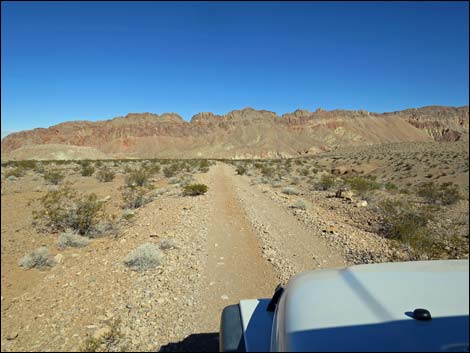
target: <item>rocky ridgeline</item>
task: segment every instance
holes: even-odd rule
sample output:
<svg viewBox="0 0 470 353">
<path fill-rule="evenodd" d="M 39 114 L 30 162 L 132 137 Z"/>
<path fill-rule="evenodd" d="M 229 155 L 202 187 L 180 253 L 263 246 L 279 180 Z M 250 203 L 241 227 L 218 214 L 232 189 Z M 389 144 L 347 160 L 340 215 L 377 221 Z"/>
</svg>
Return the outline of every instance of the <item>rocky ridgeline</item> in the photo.
<svg viewBox="0 0 470 353">
<path fill-rule="evenodd" d="M 279 158 L 311 154 L 341 146 L 418 141 L 454 141 L 468 138 L 468 106 L 458 108 L 434 106 L 381 114 L 360 110 L 356 111 L 340 110 L 326 111 L 318 108 L 315 112 L 299 110 L 279 116 L 274 112 L 249 108 L 232 111 L 224 115 L 217 115 L 209 112 L 197 113 L 188 123 L 175 113 L 165 113 L 160 115 L 149 113 L 131 113 L 126 116 L 98 122 L 80 121 L 66 122 L 47 128 L 40 128 L 11 134 L 1 141 L 2 159 L 41 159 L 41 155 L 36 155 L 34 147 L 26 153 L 16 156 L 14 152 L 27 146 L 48 145 L 92 147 L 111 158 L 186 158 L 190 157 L 217 158 Z"/>
</svg>

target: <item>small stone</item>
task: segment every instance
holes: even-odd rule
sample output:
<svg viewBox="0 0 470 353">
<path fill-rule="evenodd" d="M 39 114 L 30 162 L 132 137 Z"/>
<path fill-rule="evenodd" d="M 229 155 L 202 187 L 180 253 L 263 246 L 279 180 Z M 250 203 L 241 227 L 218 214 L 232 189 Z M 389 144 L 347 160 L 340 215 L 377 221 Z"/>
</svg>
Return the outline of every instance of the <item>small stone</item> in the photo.
<svg viewBox="0 0 470 353">
<path fill-rule="evenodd" d="M 59 253 L 60 254 L 58 254 L 54 256 L 54 260 L 59 264 L 63 261 L 64 257 L 63 255 Z"/>
<path fill-rule="evenodd" d="M 7 340 L 13 340 L 17 338 L 18 336 L 18 332 L 14 332 L 8 335 L 7 336 Z"/>
<path fill-rule="evenodd" d="M 224 295 L 221 296 L 221 299 L 223 300 L 227 300 L 230 298 L 228 296 L 224 294 Z"/>
<path fill-rule="evenodd" d="M 367 207 L 368 204 L 366 200 L 363 200 L 359 201 L 357 204 L 356 202 L 356 207 Z"/>
</svg>

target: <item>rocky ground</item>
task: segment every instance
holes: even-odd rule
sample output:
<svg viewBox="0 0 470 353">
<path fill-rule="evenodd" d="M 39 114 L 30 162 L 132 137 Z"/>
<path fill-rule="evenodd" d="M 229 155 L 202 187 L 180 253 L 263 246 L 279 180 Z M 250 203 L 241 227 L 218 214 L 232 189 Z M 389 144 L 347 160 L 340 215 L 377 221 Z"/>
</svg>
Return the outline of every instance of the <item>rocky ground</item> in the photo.
<svg viewBox="0 0 470 353">
<path fill-rule="evenodd" d="M 374 213 L 343 198 L 330 197 L 332 192 L 312 192 L 298 185 L 298 194 L 288 195 L 269 184 L 253 183 L 253 177 L 237 175 L 233 166 L 218 162 L 206 173 L 194 174 L 195 180 L 208 186 L 207 194 L 193 197 L 183 196 L 179 186 L 159 173 L 153 180 L 155 189 L 162 190 L 154 200 L 135 210 L 133 217 L 126 222 L 120 222 L 109 235 L 92 240 L 88 247 L 59 250 L 55 245 L 58 233 L 40 233 L 33 225 L 32 211 L 39 207 L 36 200 L 50 188 L 41 177 L 32 172 L 18 179 L 2 180 L 1 235 L 2 264 L 1 279 L 2 351 L 54 351 L 89 350 L 112 351 L 124 350 L 141 351 L 217 351 L 220 314 L 223 307 L 246 298 L 270 297 L 277 284 L 304 270 L 337 267 L 353 264 L 408 259 L 406 249 L 398 247 L 374 232 Z M 118 215 L 122 213 L 119 187 L 124 184 L 124 175 L 119 173 L 111 183 L 100 183 L 96 179 L 71 173 L 67 178 L 79 192 L 96 192 L 99 198 L 107 199 L 107 212 Z M 131 270 L 123 264 L 127 254 L 143 243 L 161 245 L 163 240 L 168 245 L 163 249 L 164 259 L 159 267 L 140 273 Z M 47 246 L 55 257 L 58 264 L 46 270 L 23 270 L 17 263 L 21 256 L 41 245 Z M 305 207 L 294 207 L 300 200 Z"/>
</svg>

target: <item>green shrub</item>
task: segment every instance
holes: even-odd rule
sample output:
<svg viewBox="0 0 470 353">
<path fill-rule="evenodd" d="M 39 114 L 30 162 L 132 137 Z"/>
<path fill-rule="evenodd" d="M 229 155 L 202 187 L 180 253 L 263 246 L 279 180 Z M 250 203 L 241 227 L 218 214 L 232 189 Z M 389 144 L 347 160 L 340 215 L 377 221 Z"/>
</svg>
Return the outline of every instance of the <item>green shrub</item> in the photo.
<svg viewBox="0 0 470 353">
<path fill-rule="evenodd" d="M 315 184 L 314 187 L 317 190 L 325 191 L 330 189 L 336 185 L 335 177 L 329 174 L 322 174 L 320 181 Z"/>
<path fill-rule="evenodd" d="M 58 170 L 52 170 L 45 172 L 44 177 L 45 180 L 50 183 L 54 185 L 58 185 L 65 177 L 63 173 Z"/>
<path fill-rule="evenodd" d="M 81 175 L 84 176 L 91 176 L 95 172 L 95 168 L 90 164 L 82 164 L 81 171 Z"/>
<path fill-rule="evenodd" d="M 128 209 L 135 209 L 140 207 L 149 202 L 150 200 L 145 197 L 145 189 L 142 187 L 134 187 L 132 188 L 125 188 L 122 193 L 123 201 L 123 208 Z"/>
<path fill-rule="evenodd" d="M 26 254 L 23 258 L 19 260 L 18 265 L 26 269 L 35 268 L 41 268 L 50 267 L 54 265 L 55 263 L 49 251 L 46 247 L 39 247 L 32 252 L 28 254 Z"/>
<path fill-rule="evenodd" d="M 5 174 L 5 178 L 7 178 L 11 176 L 13 176 L 17 178 L 21 177 L 25 175 L 25 169 L 22 167 L 18 166 L 11 170 L 8 170 Z"/>
<path fill-rule="evenodd" d="M 146 243 L 141 245 L 130 253 L 129 253 L 124 262 L 126 266 L 137 272 L 142 272 L 150 268 L 153 268 L 160 265 L 163 259 L 163 255 L 159 248 L 156 244 Z"/>
<path fill-rule="evenodd" d="M 418 187 L 418 195 L 424 198 L 429 203 L 433 204 L 450 205 L 455 203 L 462 199 L 462 197 L 459 192 L 458 186 L 453 184 L 449 182 L 441 184 L 438 186 L 432 182 L 428 182 L 423 184 Z"/>
<path fill-rule="evenodd" d="M 394 183 L 390 182 L 386 182 L 384 185 L 385 189 L 390 191 L 394 190 L 397 190 L 398 188 Z"/>
<path fill-rule="evenodd" d="M 70 228 L 77 230 L 80 235 L 89 234 L 93 229 L 99 222 L 103 217 L 103 203 L 97 200 L 96 194 L 92 193 L 84 196 L 80 199 L 78 199 L 75 207 L 70 215 Z"/>
<path fill-rule="evenodd" d="M 394 201 L 388 200 L 383 202 L 378 206 L 382 214 L 384 231 L 388 238 L 398 240 L 410 245 L 416 249 L 426 252 L 432 245 L 432 240 L 428 235 L 426 227 L 428 221 L 432 219 L 430 214 L 426 212 L 418 210 L 408 203 L 400 201 Z"/>
<path fill-rule="evenodd" d="M 163 173 L 165 177 L 169 178 L 175 176 L 178 170 L 178 166 L 175 164 L 171 164 L 173 165 L 168 166 L 163 169 Z"/>
<path fill-rule="evenodd" d="M 110 182 L 114 179 L 115 175 L 115 174 L 111 169 L 107 168 L 101 168 L 97 173 L 97 179 L 102 182 Z"/>
<path fill-rule="evenodd" d="M 37 162 L 34 160 L 21 160 L 23 161 L 18 161 L 16 162 L 17 166 L 22 168 L 26 170 L 34 170 Z"/>
<path fill-rule="evenodd" d="M 138 186 L 142 187 L 148 183 L 149 175 L 149 174 L 146 168 L 140 168 L 140 169 L 133 171 L 131 171 L 129 175 L 125 178 L 125 182 L 127 186 L 131 187 Z"/>
<path fill-rule="evenodd" d="M 83 196 L 79 196 L 71 189 L 69 185 L 65 185 L 57 190 L 50 191 L 40 199 L 40 203 L 41 207 L 39 211 L 33 211 L 34 219 L 43 223 L 45 229 L 56 231 L 64 231 L 70 228 L 82 235 L 90 233 L 99 222 L 104 219 L 103 206 L 103 202 L 98 201 L 96 194 L 91 194 Z"/>
<path fill-rule="evenodd" d="M 202 184 L 192 184 L 184 186 L 183 191 L 183 195 L 186 196 L 193 196 L 202 195 L 206 193 L 208 189 L 208 188 L 206 185 Z"/>
<path fill-rule="evenodd" d="M 236 171 L 238 175 L 244 175 L 246 172 L 247 171 L 245 167 L 241 165 L 239 165 L 238 167 L 237 165 Z"/>
<path fill-rule="evenodd" d="M 349 178 L 345 181 L 351 188 L 353 190 L 359 195 L 361 196 L 365 196 L 368 192 L 379 189 L 381 185 L 373 180 L 369 180 L 365 178 L 359 177 L 352 177 L 354 178 Z"/>
</svg>

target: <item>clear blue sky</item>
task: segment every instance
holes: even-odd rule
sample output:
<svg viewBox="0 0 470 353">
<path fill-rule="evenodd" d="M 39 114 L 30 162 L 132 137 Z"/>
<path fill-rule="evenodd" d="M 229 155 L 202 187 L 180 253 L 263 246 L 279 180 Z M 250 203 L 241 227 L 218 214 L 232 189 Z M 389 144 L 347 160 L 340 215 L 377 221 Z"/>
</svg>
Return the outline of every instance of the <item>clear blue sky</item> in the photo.
<svg viewBox="0 0 470 353">
<path fill-rule="evenodd" d="M 6 2 L 1 3 L 1 104 L 2 136 L 11 131 L 50 126 L 66 120 L 101 120 L 133 112 L 176 112 L 188 121 L 196 112 L 209 111 L 220 114 L 247 106 L 275 111 L 280 114 L 300 108 L 313 110 L 319 107 L 326 109 L 362 109 L 379 112 L 429 105 L 467 105 L 469 92 L 469 23 L 467 2 L 358 2 L 220 2 L 184 3 L 138 2 Z"/>
</svg>

